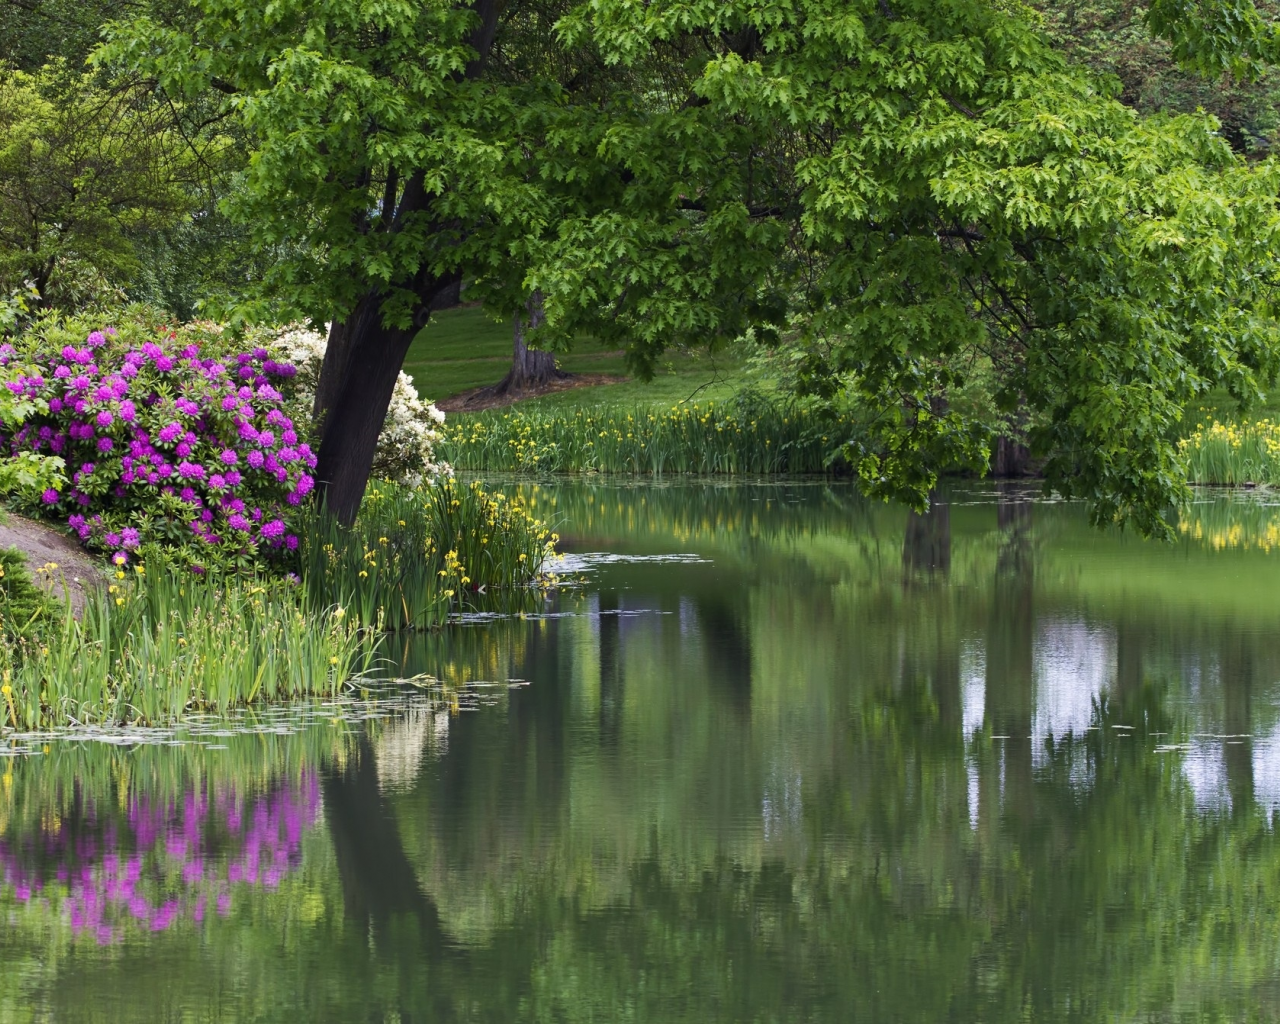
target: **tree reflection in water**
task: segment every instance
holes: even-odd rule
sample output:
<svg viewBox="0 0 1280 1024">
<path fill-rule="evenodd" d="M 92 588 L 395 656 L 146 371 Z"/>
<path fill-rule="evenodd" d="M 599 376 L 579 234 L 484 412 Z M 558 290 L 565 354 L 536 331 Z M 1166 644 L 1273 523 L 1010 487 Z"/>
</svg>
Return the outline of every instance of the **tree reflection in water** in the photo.
<svg viewBox="0 0 1280 1024">
<path fill-rule="evenodd" d="M 216 1017 L 269 1020 L 1048 1021 L 1275 1018 L 1280 919 L 1268 909 L 1280 896 L 1280 586 L 1269 549 L 1203 546 L 1191 536 L 1172 549 L 1090 531 L 1077 508 L 1030 504 L 1018 490 L 948 498 L 918 520 L 816 487 L 791 504 L 797 490 L 650 488 L 636 526 L 607 520 L 619 501 L 579 502 L 582 489 L 564 488 L 560 513 L 593 517 L 580 532 L 641 554 L 701 551 L 710 564 L 619 563 L 598 571 L 583 593 L 562 593 L 547 618 L 494 622 L 405 640 L 405 670 L 447 677 L 456 698 L 348 730 L 321 725 L 288 737 L 237 737 L 227 750 L 69 751 L 10 765 L 0 796 L 6 885 L 0 888 L 0 957 L 0 1020 Z M 484 693 L 479 712 L 450 712 Z"/>
</svg>

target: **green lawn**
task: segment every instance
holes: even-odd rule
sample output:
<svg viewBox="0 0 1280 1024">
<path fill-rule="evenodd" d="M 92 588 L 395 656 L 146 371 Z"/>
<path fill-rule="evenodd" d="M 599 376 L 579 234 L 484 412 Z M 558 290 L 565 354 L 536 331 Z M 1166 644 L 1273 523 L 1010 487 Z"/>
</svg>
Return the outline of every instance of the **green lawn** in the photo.
<svg viewBox="0 0 1280 1024">
<path fill-rule="evenodd" d="M 438 312 L 413 342 L 403 367 L 424 397 L 439 400 L 501 380 L 509 368 L 513 345 L 511 324 L 495 322 L 477 307 L 464 307 Z M 740 359 L 723 353 L 717 355 L 672 353 L 662 359 L 653 381 L 647 384 L 634 380 L 613 384 L 576 388 L 529 400 L 525 404 L 562 408 L 603 403 L 618 405 L 673 404 L 693 397 L 700 401 L 726 398 L 748 380 Z M 569 372 L 626 375 L 627 371 L 621 352 L 604 351 L 593 339 L 583 338 L 572 352 L 558 356 L 558 365 Z"/>
<path fill-rule="evenodd" d="M 462 307 L 434 313 L 431 324 L 414 340 L 404 366 L 424 397 L 440 400 L 471 389 L 498 382 L 508 370 L 512 349 L 512 328 L 510 322 L 495 322 L 478 307 Z M 647 384 L 632 379 L 624 383 L 577 388 L 525 401 L 526 406 L 573 408 L 607 403 L 615 406 L 670 405 L 693 397 L 700 401 L 725 399 L 746 383 L 767 384 L 746 371 L 740 358 L 723 352 L 718 355 L 671 353 L 663 359 L 654 380 Z M 559 365 L 570 372 L 627 375 L 622 353 L 605 351 L 593 339 L 583 338 L 572 352 L 557 357 Z M 1226 422 L 1240 419 L 1226 390 L 1213 392 L 1202 405 L 1206 411 L 1188 410 L 1187 423 L 1216 418 Z M 1246 419 L 1280 419 L 1280 393 L 1269 395 Z"/>
</svg>

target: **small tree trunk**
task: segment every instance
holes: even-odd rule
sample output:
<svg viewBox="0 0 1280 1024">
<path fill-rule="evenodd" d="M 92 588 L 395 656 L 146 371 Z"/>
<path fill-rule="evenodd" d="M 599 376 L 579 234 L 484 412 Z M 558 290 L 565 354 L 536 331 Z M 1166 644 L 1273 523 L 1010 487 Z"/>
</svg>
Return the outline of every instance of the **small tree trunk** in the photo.
<svg viewBox="0 0 1280 1024">
<path fill-rule="evenodd" d="M 1030 452 L 1026 445 L 1017 439 L 1001 435 L 997 440 L 991 463 L 991 476 L 998 478 L 1021 477 L 1030 475 Z"/>
<path fill-rule="evenodd" d="M 493 394 L 500 395 L 524 392 L 547 384 L 552 380 L 568 376 L 556 367 L 554 353 L 529 348 L 526 343 L 526 333 L 540 327 L 545 321 L 541 293 L 535 291 L 526 304 L 527 321 L 518 314 L 513 318 L 513 360 L 511 369 L 507 375 L 494 389 Z"/>
</svg>

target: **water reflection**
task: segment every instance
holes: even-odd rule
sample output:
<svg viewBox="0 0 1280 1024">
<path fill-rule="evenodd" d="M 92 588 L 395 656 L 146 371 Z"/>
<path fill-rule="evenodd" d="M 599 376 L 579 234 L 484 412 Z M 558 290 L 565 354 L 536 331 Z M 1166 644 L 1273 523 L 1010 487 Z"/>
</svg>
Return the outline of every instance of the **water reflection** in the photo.
<svg viewBox="0 0 1280 1024">
<path fill-rule="evenodd" d="M 868 505 L 825 485 L 629 488 L 580 484 L 538 488 L 532 497 L 584 544 L 622 557 L 590 560 L 589 583 L 532 617 L 470 624 L 400 644 L 403 672 L 446 680 L 446 690 L 353 722 L 316 721 L 287 735 L 232 736 L 223 750 L 52 743 L 49 757 L 8 758 L 0 791 L 0 958 L 0 1020 L 226 1019 L 587 1021 L 1269 1019 L 1280 1013 L 1280 921 L 1267 909 L 1280 892 L 1280 580 L 1265 546 L 1208 542 L 1207 522 L 1229 537 L 1230 505 L 1214 506 L 1171 548 L 1091 531 L 1073 506 L 1033 503 L 1024 489 L 942 493 L 927 516 Z"/>
<path fill-rule="evenodd" d="M 244 885 L 274 890 L 300 862 L 302 833 L 316 822 L 319 804 L 318 777 L 310 770 L 295 780 L 279 783 L 249 799 L 231 782 L 187 790 L 179 797 L 154 800 L 137 791 L 124 793 L 123 806 L 102 806 L 94 796 L 77 792 L 70 805 L 41 816 L 30 828 L 0 842 L 0 876 L 19 906 L 38 901 L 39 912 L 63 915 L 74 937 L 90 935 L 101 945 L 122 941 L 131 930 L 165 931 L 182 921 L 200 924 L 208 912 L 227 917 L 235 891 Z"/>
</svg>

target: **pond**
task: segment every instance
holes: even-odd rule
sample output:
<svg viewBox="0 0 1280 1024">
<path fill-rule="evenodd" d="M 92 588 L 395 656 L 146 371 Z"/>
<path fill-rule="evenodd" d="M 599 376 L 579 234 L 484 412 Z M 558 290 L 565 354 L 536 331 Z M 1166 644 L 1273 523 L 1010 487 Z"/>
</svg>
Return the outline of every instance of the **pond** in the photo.
<svg viewBox="0 0 1280 1024">
<path fill-rule="evenodd" d="M 1090 529 L 1081 506 L 1036 500 L 1030 488 L 953 487 L 926 517 L 859 500 L 848 487 L 822 483 L 625 485 L 519 484 L 564 535 L 566 586 L 537 615 L 470 621 L 395 645 L 408 684 L 164 731 L 72 732 L 0 740 L 0 1021 L 1038 1021 L 1272 1019 L 1280 1015 L 1280 513 L 1266 496 L 1206 496 L 1169 546 Z"/>
</svg>

